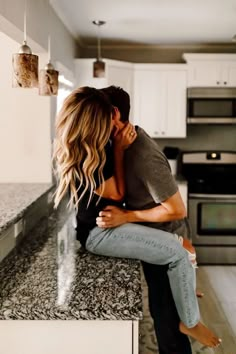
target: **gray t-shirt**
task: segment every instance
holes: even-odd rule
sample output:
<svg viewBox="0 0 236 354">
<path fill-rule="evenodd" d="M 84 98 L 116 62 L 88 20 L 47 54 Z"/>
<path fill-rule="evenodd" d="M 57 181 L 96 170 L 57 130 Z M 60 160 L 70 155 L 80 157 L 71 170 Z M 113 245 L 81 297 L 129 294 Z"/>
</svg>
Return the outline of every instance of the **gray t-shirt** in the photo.
<svg viewBox="0 0 236 354">
<path fill-rule="evenodd" d="M 141 128 L 136 126 L 137 137 L 133 144 L 125 151 L 125 165 L 126 199 L 125 201 L 127 209 L 132 210 L 139 210 L 148 209 L 156 206 L 172 196 L 178 191 L 178 187 L 171 173 L 170 166 L 167 159 L 156 142 Z M 158 223 L 142 223 L 145 225 L 186 236 L 187 233 L 185 220 L 174 220 L 174 221 Z"/>
</svg>

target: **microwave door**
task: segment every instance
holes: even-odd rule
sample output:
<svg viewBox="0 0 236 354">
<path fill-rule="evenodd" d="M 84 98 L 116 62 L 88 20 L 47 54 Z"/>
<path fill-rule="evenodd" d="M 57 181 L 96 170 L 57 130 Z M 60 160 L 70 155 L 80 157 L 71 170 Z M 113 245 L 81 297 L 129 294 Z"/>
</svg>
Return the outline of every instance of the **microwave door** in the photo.
<svg viewBox="0 0 236 354">
<path fill-rule="evenodd" d="M 197 124 L 205 123 L 209 124 L 213 123 L 224 124 L 228 123 L 233 124 L 231 123 L 236 123 L 236 99 L 228 98 L 189 98 L 188 101 L 188 120 L 187 118 L 188 123 L 192 123 Z"/>
<path fill-rule="evenodd" d="M 236 88 L 208 88 L 188 88 L 187 93 L 187 122 L 193 124 L 236 124 Z"/>
</svg>

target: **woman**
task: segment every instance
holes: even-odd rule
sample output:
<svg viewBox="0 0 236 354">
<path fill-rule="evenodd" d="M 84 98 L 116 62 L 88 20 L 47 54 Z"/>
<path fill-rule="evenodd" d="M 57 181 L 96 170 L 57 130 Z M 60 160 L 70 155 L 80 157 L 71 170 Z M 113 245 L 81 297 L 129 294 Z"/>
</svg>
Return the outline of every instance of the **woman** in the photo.
<svg viewBox="0 0 236 354">
<path fill-rule="evenodd" d="M 57 166 L 58 182 L 55 198 L 55 208 L 59 204 L 65 194 L 70 191 L 71 196 L 69 204 L 72 207 L 76 206 L 79 237 L 82 244 L 87 250 L 93 253 L 109 256 L 138 259 L 155 264 L 169 264 L 168 272 L 172 293 L 181 322 L 179 327 L 181 332 L 191 336 L 203 344 L 212 347 L 219 345 L 221 340 L 199 321 L 200 317 L 198 305 L 195 293 L 194 270 L 189 260 L 186 250 L 181 246 L 177 235 L 136 224 L 126 224 L 113 228 L 104 229 L 96 226 L 96 219 L 100 211 L 112 204 L 122 207 L 122 200 L 124 196 L 124 182 L 123 159 L 125 149 L 136 139 L 136 133 L 134 128 L 129 122 L 118 134 L 114 125 L 114 119 L 119 112 L 116 108 L 112 107 L 104 93 L 93 88 L 87 87 L 82 87 L 70 94 L 65 101 L 57 118 L 54 157 Z M 113 135 L 113 144 L 111 148 L 109 141 L 111 134 Z"/>
</svg>

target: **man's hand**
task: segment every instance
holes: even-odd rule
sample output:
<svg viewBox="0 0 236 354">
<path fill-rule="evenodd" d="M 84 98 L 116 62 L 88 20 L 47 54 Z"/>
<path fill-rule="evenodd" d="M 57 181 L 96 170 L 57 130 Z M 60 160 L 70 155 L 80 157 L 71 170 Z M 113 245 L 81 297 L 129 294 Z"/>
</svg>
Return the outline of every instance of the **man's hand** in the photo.
<svg viewBox="0 0 236 354">
<path fill-rule="evenodd" d="M 114 227 L 127 223 L 126 212 L 126 210 L 113 206 L 107 206 L 104 210 L 99 212 L 99 216 L 96 219 L 97 226 L 103 228 L 110 228 Z"/>
</svg>

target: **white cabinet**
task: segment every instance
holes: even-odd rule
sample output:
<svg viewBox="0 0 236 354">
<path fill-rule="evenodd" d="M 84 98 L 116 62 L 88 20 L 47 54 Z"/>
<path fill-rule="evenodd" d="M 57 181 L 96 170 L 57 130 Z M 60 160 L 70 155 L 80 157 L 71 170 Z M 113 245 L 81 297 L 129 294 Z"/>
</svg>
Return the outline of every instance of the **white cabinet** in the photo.
<svg viewBox="0 0 236 354">
<path fill-rule="evenodd" d="M 14 354 L 69 354 L 112 354 L 138 354 L 138 321 L 125 321 L 98 321 L 80 320 L 62 321 L 58 320 L 54 321 L 47 320 L 39 321 L 32 321 L 19 320 L 15 321 L 0 321 L 0 331 L 1 353 Z"/>
<path fill-rule="evenodd" d="M 151 137 L 162 138 L 169 138 L 186 137 L 186 98 L 187 76 L 187 70 L 186 65 L 178 64 L 174 65 L 168 64 L 135 64 L 134 81 L 134 97 L 133 101 L 134 107 L 134 122 L 144 128 Z"/>
<path fill-rule="evenodd" d="M 190 53 L 188 54 L 184 54 L 183 57 L 188 63 L 188 87 L 236 87 L 236 54 L 194 54 Z"/>
<path fill-rule="evenodd" d="M 236 87 L 236 58 L 234 62 L 232 62 L 226 63 L 223 67 L 223 71 L 222 73 L 223 77 L 223 81 L 224 85 L 226 84 L 227 86 Z"/>
<path fill-rule="evenodd" d="M 120 61 L 105 59 L 106 67 L 106 78 L 93 78 L 93 63 L 94 59 L 75 59 L 76 75 L 76 83 L 77 87 L 86 85 L 98 88 L 106 87 L 111 85 L 120 86 L 130 94 L 131 104 L 130 121 L 139 125 L 147 131 L 151 137 L 162 138 L 181 138 L 186 137 L 186 98 L 187 76 L 187 66 L 184 64 L 134 64 Z"/>
</svg>

